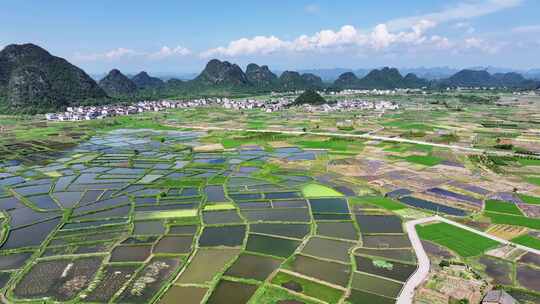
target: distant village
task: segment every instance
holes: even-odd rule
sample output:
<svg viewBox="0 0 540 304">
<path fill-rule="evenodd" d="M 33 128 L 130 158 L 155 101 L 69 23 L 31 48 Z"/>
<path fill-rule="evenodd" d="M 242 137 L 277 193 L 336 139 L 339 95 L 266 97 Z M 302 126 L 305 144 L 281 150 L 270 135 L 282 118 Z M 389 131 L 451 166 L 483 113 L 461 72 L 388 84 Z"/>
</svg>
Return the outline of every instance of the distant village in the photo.
<svg viewBox="0 0 540 304">
<path fill-rule="evenodd" d="M 95 106 L 67 107 L 66 112 L 56 113 L 49 113 L 45 115 L 47 120 L 52 121 L 74 121 L 103 119 L 109 117 L 131 115 L 146 112 L 157 112 L 172 109 L 179 109 L 216 106 L 240 111 L 245 110 L 258 109 L 268 113 L 280 111 L 288 107 L 294 102 L 294 98 L 288 97 L 279 97 L 266 100 L 248 98 L 244 99 L 215 98 L 211 98 L 188 100 L 176 100 L 142 101 L 128 105 L 124 104 Z M 308 111 L 320 111 L 325 112 L 359 110 L 374 110 L 378 111 L 393 110 L 399 109 L 399 105 L 388 101 L 370 101 L 353 98 L 348 99 L 346 98 L 336 102 L 319 105 L 307 105 L 301 106 Z M 350 95 L 347 91 L 340 96 Z"/>
</svg>

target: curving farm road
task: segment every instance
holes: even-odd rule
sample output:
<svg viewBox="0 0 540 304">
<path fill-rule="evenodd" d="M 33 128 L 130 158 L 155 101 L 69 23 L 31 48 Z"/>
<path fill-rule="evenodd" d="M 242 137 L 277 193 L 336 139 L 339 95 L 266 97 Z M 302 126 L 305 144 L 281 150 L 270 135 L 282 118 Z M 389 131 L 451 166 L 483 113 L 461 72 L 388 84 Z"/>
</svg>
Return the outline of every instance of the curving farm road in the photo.
<svg viewBox="0 0 540 304">
<path fill-rule="evenodd" d="M 430 267 L 430 261 L 425 251 L 416 231 L 416 226 L 419 225 L 431 222 L 442 222 L 453 225 L 460 228 L 493 240 L 505 245 L 510 245 L 526 251 L 540 255 L 540 250 L 538 250 L 514 243 L 483 232 L 440 216 L 434 216 L 411 221 L 410 221 L 405 224 L 408 235 L 417 257 L 418 263 L 418 267 L 416 271 L 405 284 L 397 300 L 397 304 L 412 304 L 416 288 L 424 281 L 429 273 Z"/>
<path fill-rule="evenodd" d="M 429 273 L 430 267 L 430 261 L 424 249 L 416 230 L 416 225 L 427 223 L 436 220 L 435 216 L 416 220 L 410 221 L 405 224 L 408 235 L 417 257 L 418 268 L 405 284 L 396 302 L 398 304 L 412 304 L 416 288 L 425 280 Z"/>
</svg>

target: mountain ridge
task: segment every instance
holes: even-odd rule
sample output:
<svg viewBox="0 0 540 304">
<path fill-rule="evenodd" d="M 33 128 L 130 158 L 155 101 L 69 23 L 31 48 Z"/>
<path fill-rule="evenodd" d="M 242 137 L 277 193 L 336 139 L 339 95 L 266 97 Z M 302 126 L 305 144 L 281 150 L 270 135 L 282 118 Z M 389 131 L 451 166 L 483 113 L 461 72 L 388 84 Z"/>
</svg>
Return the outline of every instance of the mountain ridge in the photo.
<svg viewBox="0 0 540 304">
<path fill-rule="evenodd" d="M 44 49 L 36 45 L 29 43 L 25 44 L 10 44 L 0 51 L 0 107 L 12 112 L 38 113 L 82 103 L 93 102 L 97 99 L 107 98 L 106 93 L 100 88 L 96 82 L 81 69 L 62 58 L 54 56 Z"/>
</svg>

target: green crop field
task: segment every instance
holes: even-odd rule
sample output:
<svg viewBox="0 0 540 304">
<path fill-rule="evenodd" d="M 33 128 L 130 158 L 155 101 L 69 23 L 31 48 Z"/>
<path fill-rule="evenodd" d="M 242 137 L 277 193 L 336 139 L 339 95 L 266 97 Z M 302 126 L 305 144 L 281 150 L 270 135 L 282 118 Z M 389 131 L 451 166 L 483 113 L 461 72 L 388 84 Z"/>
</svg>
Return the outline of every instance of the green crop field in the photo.
<svg viewBox="0 0 540 304">
<path fill-rule="evenodd" d="M 485 210 L 489 212 L 495 212 L 508 214 L 519 215 L 523 215 L 519 208 L 514 204 L 509 202 L 505 202 L 496 200 L 487 200 L 485 204 Z"/>
<path fill-rule="evenodd" d="M 540 186 L 540 176 L 530 176 L 525 179 L 530 183 L 533 184 Z"/>
<path fill-rule="evenodd" d="M 463 257 L 468 257 L 477 256 L 492 248 L 496 247 L 499 243 L 474 233 L 454 226 L 446 223 L 438 223 L 417 227 L 417 231 L 420 237 L 425 240 L 432 241 L 453 251 Z"/>
<path fill-rule="evenodd" d="M 353 204 L 368 204 L 383 208 L 389 210 L 399 210 L 406 209 L 407 207 L 400 203 L 392 199 L 380 196 L 366 196 L 362 197 L 355 197 L 348 200 Z"/>
<path fill-rule="evenodd" d="M 540 197 L 526 195 L 524 194 L 519 194 L 519 196 L 524 203 L 531 204 L 540 205 Z"/>
<path fill-rule="evenodd" d="M 305 197 L 307 198 L 326 197 L 341 197 L 344 195 L 331 188 L 318 184 L 308 184 L 302 188 L 302 192 Z"/>
<path fill-rule="evenodd" d="M 540 250 L 540 239 L 537 238 L 529 235 L 523 235 L 521 236 L 520 236 L 511 240 L 512 242 L 526 246 L 532 248 L 539 250 Z"/>
<path fill-rule="evenodd" d="M 540 159 L 534 159 L 518 158 L 517 160 L 521 165 L 526 166 L 540 166 Z"/>
<path fill-rule="evenodd" d="M 153 211 L 137 212 L 134 217 L 138 220 L 144 220 L 165 219 L 184 218 L 197 217 L 197 210 L 193 209 L 188 209 L 186 210 L 175 210 L 157 211 Z"/>
<path fill-rule="evenodd" d="M 540 219 L 534 218 L 529 218 L 524 216 L 520 216 L 505 214 L 489 212 L 485 212 L 485 215 L 491 219 L 492 223 L 497 224 L 504 224 L 518 226 L 527 227 L 533 229 L 540 230 Z"/>
<path fill-rule="evenodd" d="M 434 156 L 428 156 L 412 155 L 404 158 L 408 162 L 422 165 L 427 166 L 434 166 L 440 164 L 443 160 L 439 158 Z"/>
</svg>

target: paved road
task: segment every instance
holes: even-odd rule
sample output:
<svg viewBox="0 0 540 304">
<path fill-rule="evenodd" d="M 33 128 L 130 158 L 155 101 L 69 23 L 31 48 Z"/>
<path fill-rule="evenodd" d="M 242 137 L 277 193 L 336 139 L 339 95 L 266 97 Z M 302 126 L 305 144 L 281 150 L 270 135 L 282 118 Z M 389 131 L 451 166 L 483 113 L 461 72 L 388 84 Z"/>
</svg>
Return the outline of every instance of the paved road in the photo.
<svg viewBox="0 0 540 304">
<path fill-rule="evenodd" d="M 508 151 L 489 150 L 453 145 L 434 143 L 407 139 L 396 137 L 390 137 L 373 135 L 372 133 L 379 130 L 375 130 L 364 134 L 353 134 L 329 132 L 295 131 L 287 130 L 256 129 L 235 128 L 213 127 L 208 126 L 204 127 L 200 126 L 180 125 L 167 123 L 166 125 L 174 127 L 211 131 L 211 130 L 218 131 L 252 132 L 261 133 L 277 133 L 293 135 L 311 135 L 324 136 L 337 137 L 356 138 L 372 140 L 391 142 L 415 144 L 437 147 L 476 153 L 485 153 L 503 156 L 514 156 L 518 154 Z"/>
<path fill-rule="evenodd" d="M 430 266 L 430 262 L 416 231 L 416 226 L 430 222 L 444 222 L 485 237 L 506 245 L 510 245 L 523 250 L 540 255 L 540 250 L 538 250 L 514 243 L 483 232 L 440 216 L 434 216 L 406 222 L 406 228 L 409 238 L 417 256 L 418 264 L 418 268 L 414 274 L 409 279 L 404 286 L 397 300 L 396 304 L 411 304 L 413 300 L 416 288 L 425 280 L 429 272 Z"/>
<path fill-rule="evenodd" d="M 396 302 L 398 304 L 412 304 L 416 288 L 427 278 L 430 268 L 430 261 L 425 251 L 415 228 L 418 225 L 433 221 L 433 217 L 426 218 L 410 221 L 406 223 L 406 228 L 409 238 L 417 256 L 418 268 L 405 284 Z"/>
</svg>

